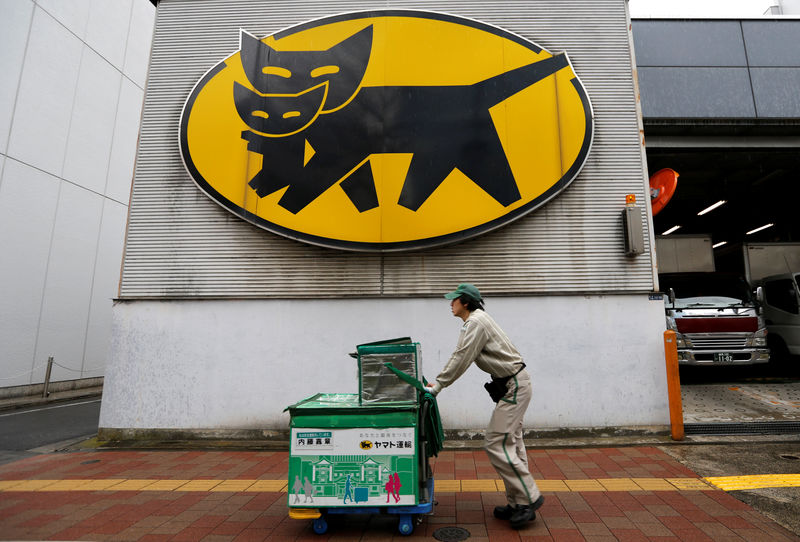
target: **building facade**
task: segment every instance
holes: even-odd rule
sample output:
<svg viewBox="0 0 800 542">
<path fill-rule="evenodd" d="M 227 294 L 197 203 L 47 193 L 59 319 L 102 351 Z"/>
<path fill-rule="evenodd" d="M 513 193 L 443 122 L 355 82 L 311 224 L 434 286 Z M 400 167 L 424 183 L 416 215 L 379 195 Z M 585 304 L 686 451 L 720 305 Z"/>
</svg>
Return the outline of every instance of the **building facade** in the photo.
<svg viewBox="0 0 800 542">
<path fill-rule="evenodd" d="M 112 299 L 117 295 L 119 272 L 155 10 L 147 0 L 91 1 L 6 0 L 0 3 L 0 67 L 4 76 L 0 79 L 0 251 L 3 255 L 0 267 L 0 387 L 7 388 L 44 382 L 48 356 L 55 359 L 51 380 L 74 380 L 103 376 L 110 341 Z"/>
<path fill-rule="evenodd" d="M 630 193 L 645 212 L 649 204 L 629 20 L 625 0 L 505 3 L 430 1 L 404 2 L 276 2 L 238 1 L 159 1 L 126 241 L 119 301 L 114 308 L 112 347 L 100 420 L 101 436 L 181 432 L 248 435 L 286 431 L 288 417 L 283 408 L 316 392 L 356 392 L 356 367 L 347 354 L 360 342 L 407 335 L 422 343 L 422 371 L 430 380 L 441 370 L 454 347 L 460 327 L 441 295 L 461 282 L 474 282 L 486 296 L 487 308 L 523 353 L 534 381 L 534 398 L 525 421 L 528 428 L 664 427 L 668 420 L 663 351 L 663 301 L 652 293 L 656 289 L 652 229 L 647 211 L 640 215 L 644 244 L 639 255 L 626 255 L 622 213 Z M 517 36 L 553 54 L 565 52 L 590 101 L 593 126 L 592 145 L 581 170 L 565 189 L 528 214 L 498 228 L 460 242 L 411 250 L 358 251 L 321 247 L 261 229 L 207 196 L 187 169 L 178 136 L 184 106 L 201 79 L 240 49 L 240 28 L 259 39 L 284 30 L 283 36 L 313 26 L 316 18 L 368 10 L 418 10 L 447 14 Z M 445 426 L 469 433 L 486 425 L 493 405 L 481 388 L 486 376 L 474 368 L 439 396 Z"/>
</svg>

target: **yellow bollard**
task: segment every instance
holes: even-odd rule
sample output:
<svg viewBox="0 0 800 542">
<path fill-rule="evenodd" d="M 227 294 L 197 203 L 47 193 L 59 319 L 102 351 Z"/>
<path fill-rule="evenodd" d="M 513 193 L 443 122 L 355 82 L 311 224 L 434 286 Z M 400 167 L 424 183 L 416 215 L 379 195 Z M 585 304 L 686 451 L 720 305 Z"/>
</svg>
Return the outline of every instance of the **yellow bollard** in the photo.
<svg viewBox="0 0 800 542">
<path fill-rule="evenodd" d="M 676 333 L 670 329 L 664 332 L 664 340 L 669 408 L 670 413 L 671 435 L 673 440 L 683 440 L 684 436 L 684 430 L 678 361 L 678 357 L 676 339 Z"/>
</svg>

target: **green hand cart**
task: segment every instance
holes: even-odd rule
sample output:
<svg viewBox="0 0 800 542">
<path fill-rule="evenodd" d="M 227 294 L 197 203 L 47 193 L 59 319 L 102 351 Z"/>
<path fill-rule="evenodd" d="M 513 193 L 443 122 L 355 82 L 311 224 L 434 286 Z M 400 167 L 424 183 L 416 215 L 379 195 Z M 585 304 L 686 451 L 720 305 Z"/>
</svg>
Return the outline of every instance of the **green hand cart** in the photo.
<svg viewBox="0 0 800 542">
<path fill-rule="evenodd" d="M 288 491 L 289 516 L 296 519 L 311 519 L 314 532 L 321 534 L 328 530 L 328 516 L 338 514 L 393 514 L 398 516 L 398 531 L 405 535 L 413 533 L 414 520 L 433 511 L 434 483 L 428 461 L 429 457 L 438 453 L 443 439 L 435 400 L 415 378 L 418 374 L 419 344 L 409 343 L 374 343 L 358 346 L 359 370 L 359 394 L 319 393 L 290 406 L 290 445 Z"/>
</svg>

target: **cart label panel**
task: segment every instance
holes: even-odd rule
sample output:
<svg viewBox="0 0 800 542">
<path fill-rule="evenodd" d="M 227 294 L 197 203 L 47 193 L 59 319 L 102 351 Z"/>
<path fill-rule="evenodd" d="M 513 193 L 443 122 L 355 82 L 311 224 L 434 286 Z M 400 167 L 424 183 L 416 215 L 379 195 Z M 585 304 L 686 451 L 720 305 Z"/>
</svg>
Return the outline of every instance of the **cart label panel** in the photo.
<svg viewBox="0 0 800 542">
<path fill-rule="evenodd" d="M 417 505 L 417 461 L 415 428 L 411 427 L 399 428 L 364 428 L 342 429 L 292 428 L 289 473 L 288 502 L 290 507 L 394 506 Z"/>
</svg>

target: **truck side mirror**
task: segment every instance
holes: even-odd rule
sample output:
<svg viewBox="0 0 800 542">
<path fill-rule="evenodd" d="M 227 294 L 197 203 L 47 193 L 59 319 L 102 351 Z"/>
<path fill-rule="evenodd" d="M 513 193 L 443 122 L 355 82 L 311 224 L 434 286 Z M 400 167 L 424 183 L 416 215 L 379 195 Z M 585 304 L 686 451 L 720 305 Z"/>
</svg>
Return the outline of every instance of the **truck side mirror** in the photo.
<svg viewBox="0 0 800 542">
<path fill-rule="evenodd" d="M 764 297 L 763 288 L 759 285 L 756 289 L 756 298 L 758 302 L 758 303 L 763 305 L 764 301 Z"/>
<path fill-rule="evenodd" d="M 675 293 L 673 288 L 669 288 L 668 293 L 668 298 L 670 302 L 674 309 L 675 300 L 676 298 Z"/>
</svg>

